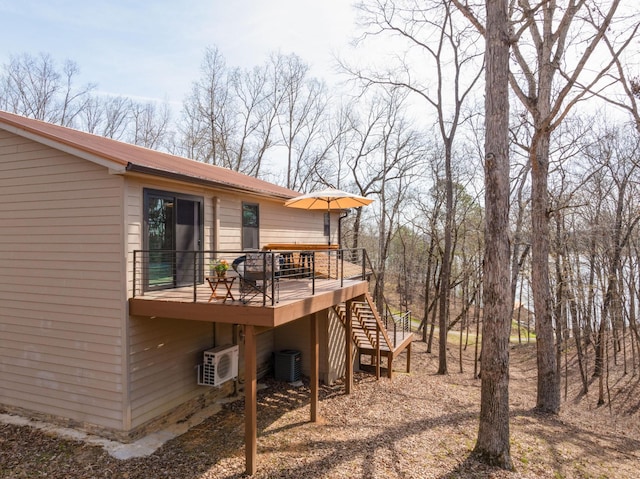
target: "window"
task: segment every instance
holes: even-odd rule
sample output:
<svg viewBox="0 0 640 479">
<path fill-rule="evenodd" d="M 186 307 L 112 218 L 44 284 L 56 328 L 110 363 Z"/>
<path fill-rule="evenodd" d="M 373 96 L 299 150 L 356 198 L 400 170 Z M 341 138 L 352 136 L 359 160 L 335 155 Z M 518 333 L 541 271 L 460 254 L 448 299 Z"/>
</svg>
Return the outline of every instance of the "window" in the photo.
<svg viewBox="0 0 640 479">
<path fill-rule="evenodd" d="M 259 249 L 259 204 L 243 203 L 242 206 L 242 249 Z"/>
</svg>

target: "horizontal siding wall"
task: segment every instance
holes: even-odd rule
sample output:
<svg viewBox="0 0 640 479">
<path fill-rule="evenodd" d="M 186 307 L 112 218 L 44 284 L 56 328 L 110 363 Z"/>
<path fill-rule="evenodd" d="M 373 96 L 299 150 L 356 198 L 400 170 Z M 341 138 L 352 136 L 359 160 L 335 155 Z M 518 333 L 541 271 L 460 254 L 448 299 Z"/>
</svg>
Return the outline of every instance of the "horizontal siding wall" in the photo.
<svg viewBox="0 0 640 479">
<path fill-rule="evenodd" d="M 214 346 L 214 324 L 204 322 L 154 318 L 155 319 L 130 317 L 130 364 L 132 427 L 137 427 L 168 412 L 175 407 L 205 392 L 208 388 L 197 385 L 197 374 L 196 367 L 201 361 L 201 352 Z"/>
<path fill-rule="evenodd" d="M 324 211 L 298 209 L 285 207 L 283 203 L 273 202 L 263 202 L 260 207 L 260 238 L 261 244 L 278 243 L 299 243 L 326 244 L 329 240 L 324 234 Z M 337 244 L 337 213 L 333 212 L 332 217 L 331 230 L 332 242 Z"/>
<path fill-rule="evenodd" d="M 197 385 L 196 365 L 200 362 L 201 352 L 214 346 L 215 336 L 213 323 L 162 318 L 144 318 L 130 316 L 128 322 L 128 360 L 130 428 L 134 429 L 166 414 L 176 407 L 206 392 L 208 388 Z M 126 197 L 128 269 L 128 296 L 133 294 L 133 250 L 144 248 L 143 229 L 143 196 L 145 188 L 202 197 L 204 202 L 204 249 L 211 249 L 213 230 L 213 194 L 210 190 L 167 181 L 152 181 L 136 178 L 127 180 Z M 223 325 L 230 330 L 231 325 Z"/>
<path fill-rule="evenodd" d="M 200 351 L 227 342 L 217 341 L 213 329 L 213 324 L 161 318 L 150 319 L 131 317 L 129 321 L 129 351 L 127 360 L 129 360 L 131 428 L 136 428 L 151 420 L 169 412 L 173 408 L 205 392 L 206 388 L 197 385 L 195 367 L 200 360 Z M 145 188 L 192 195 L 202 197 L 204 201 L 204 250 L 241 250 L 241 208 L 243 200 L 260 204 L 261 242 L 324 242 L 322 213 L 288 209 L 283 206 L 283 202 L 245 196 L 231 192 L 213 190 L 162 180 L 128 179 L 126 189 L 126 204 L 128 248 L 128 293 L 132 295 L 133 267 L 133 250 L 144 248 L 143 229 L 143 193 Z M 261 375 L 269 370 L 273 350 L 274 330 L 261 333 L 258 338 L 258 361 Z M 243 366 L 243 354 L 241 353 L 240 363 L 241 375 Z M 232 326 L 218 324 L 218 328 Z"/>
<path fill-rule="evenodd" d="M 309 377 L 311 368 L 310 355 L 310 315 L 276 328 L 275 341 L 275 351 L 290 350 L 298 350 L 301 354 L 301 373 Z"/>
<path fill-rule="evenodd" d="M 320 380 L 326 384 L 332 384 L 345 374 L 345 334 L 344 327 L 331 308 L 318 313 L 319 345 L 319 366 Z M 275 329 L 274 345 L 276 351 L 292 349 L 300 351 L 302 360 L 302 374 L 309 376 L 311 368 L 311 357 L 310 330 L 311 316 L 307 316 L 296 321 L 288 323 Z"/>
<path fill-rule="evenodd" d="M 345 328 L 341 321 L 333 310 L 327 310 L 326 328 L 323 328 L 321 336 L 323 343 L 327 345 L 326 358 L 326 376 L 323 377 L 323 381 L 327 384 L 332 384 L 338 379 L 342 377 L 346 374 L 345 359 Z M 354 362 L 357 363 L 356 355 L 354 353 Z"/>
<path fill-rule="evenodd" d="M 127 295 L 131 298 L 133 290 L 133 251 L 146 248 L 143 237 L 144 226 L 143 197 L 145 188 L 202 197 L 204 202 L 204 249 L 212 250 L 213 238 L 212 192 L 203 188 L 191 187 L 185 185 L 162 181 L 145 181 L 137 178 L 127 179 L 125 187 L 127 246 Z"/>
<path fill-rule="evenodd" d="M 113 429 L 122 429 L 123 420 L 122 323 L 124 312 L 122 278 L 122 216 L 123 178 L 109 174 L 105 168 L 0 130 L 0 305 L 0 404 Z"/>
<path fill-rule="evenodd" d="M 275 351 L 288 350 L 296 350 L 300 351 L 302 360 L 301 369 L 303 375 L 310 376 L 311 366 L 311 346 L 310 342 L 311 326 L 311 316 L 305 316 L 305 317 L 276 328 L 274 341 Z M 329 363 L 330 349 L 339 348 L 341 344 L 328 344 L 329 333 L 328 331 L 329 327 L 328 310 L 318 313 L 319 353 L 319 368 L 320 380 L 327 384 L 331 384 L 336 378 L 335 364 Z M 344 357 L 338 358 L 344 362 Z"/>
<path fill-rule="evenodd" d="M 150 318 L 129 317 L 128 360 L 131 428 L 136 428 L 171 411 L 175 407 L 206 392 L 207 388 L 197 385 L 195 367 L 201 360 L 200 353 L 205 349 L 227 343 L 229 334 L 221 335 L 220 328 L 231 328 L 231 325 L 217 323 L 218 335 L 213 333 L 214 324 L 166 318 Z M 325 243 L 323 212 L 290 209 L 283 206 L 283 202 L 226 191 L 204 188 L 172 181 L 129 177 L 126 183 L 126 202 L 128 266 L 127 270 L 128 296 L 133 294 L 133 250 L 144 248 L 143 227 L 143 193 L 145 188 L 202 197 L 204 201 L 204 250 L 241 250 L 242 201 L 258 203 L 260 207 L 260 244 L 278 242 Z M 275 330 L 261 332 L 257 339 L 259 373 L 264 376 L 271 366 Z M 244 352 L 241 346 L 239 373 L 243 374 Z"/>
<path fill-rule="evenodd" d="M 261 245 L 272 243 L 312 243 L 323 244 L 327 243 L 327 238 L 324 234 L 324 211 L 303 210 L 285 207 L 283 201 L 268 200 L 261 198 L 254 198 L 238 195 L 220 194 L 220 215 L 219 248 L 223 250 L 236 250 L 241 248 L 242 208 L 242 201 L 259 204 L 260 224 L 259 232 Z M 337 215 L 332 212 L 332 228 L 331 232 L 333 241 L 337 242 Z"/>
<path fill-rule="evenodd" d="M 256 333 L 256 360 L 257 378 L 260 379 L 272 371 L 273 365 L 274 340 L 276 328 L 269 328 L 271 329 L 261 330 Z M 246 353 L 244 348 L 244 344 L 241 344 L 239 350 L 239 375 L 244 377 L 245 359 Z"/>
</svg>

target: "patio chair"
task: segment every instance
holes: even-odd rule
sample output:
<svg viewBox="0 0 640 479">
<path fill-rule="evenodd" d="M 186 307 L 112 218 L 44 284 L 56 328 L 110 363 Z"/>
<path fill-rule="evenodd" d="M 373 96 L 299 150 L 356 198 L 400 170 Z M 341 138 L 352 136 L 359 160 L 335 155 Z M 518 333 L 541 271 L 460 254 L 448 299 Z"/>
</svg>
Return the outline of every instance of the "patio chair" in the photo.
<svg viewBox="0 0 640 479">
<path fill-rule="evenodd" d="M 240 300 L 245 303 L 250 301 L 255 298 L 262 299 L 264 305 L 269 300 L 277 303 L 279 299 L 279 276 L 280 262 L 279 255 L 274 253 L 247 253 L 233 260 L 232 267 L 238 275 L 239 281 Z"/>
</svg>

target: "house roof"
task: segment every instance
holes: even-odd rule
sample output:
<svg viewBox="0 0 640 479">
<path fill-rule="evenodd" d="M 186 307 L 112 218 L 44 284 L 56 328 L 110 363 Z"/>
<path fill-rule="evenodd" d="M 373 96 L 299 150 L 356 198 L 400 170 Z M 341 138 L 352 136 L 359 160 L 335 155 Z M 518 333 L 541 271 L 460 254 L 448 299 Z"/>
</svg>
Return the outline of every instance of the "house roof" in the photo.
<svg viewBox="0 0 640 479">
<path fill-rule="evenodd" d="M 158 177 L 170 178 L 211 187 L 219 187 L 237 190 L 284 199 L 288 199 L 297 196 L 298 192 L 240 173 L 224 168 L 130 144 L 69 128 L 13 114 L 0 110 L 0 128 L 69 153 L 79 156 L 107 167 L 115 173 L 135 172 Z"/>
</svg>

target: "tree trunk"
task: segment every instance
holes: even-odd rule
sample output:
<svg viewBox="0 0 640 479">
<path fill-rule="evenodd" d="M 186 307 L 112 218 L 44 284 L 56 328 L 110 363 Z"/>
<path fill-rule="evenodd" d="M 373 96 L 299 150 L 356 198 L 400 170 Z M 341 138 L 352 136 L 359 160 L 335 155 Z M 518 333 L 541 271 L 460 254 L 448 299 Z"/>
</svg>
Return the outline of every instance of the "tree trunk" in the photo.
<svg viewBox="0 0 640 479">
<path fill-rule="evenodd" d="M 422 328 L 422 341 L 426 343 L 427 341 L 427 336 L 428 320 L 430 308 L 430 295 L 431 275 L 431 271 L 433 260 L 433 253 L 435 242 L 432 235 L 431 237 L 427 257 L 427 265 L 425 277 L 425 289 L 424 314 L 421 326 Z M 435 284 L 435 281 L 432 282 Z"/>
<path fill-rule="evenodd" d="M 447 340 L 449 328 L 449 307 L 451 272 L 451 264 L 453 217 L 453 191 L 451 165 L 451 146 L 450 142 L 445 142 L 445 186 L 446 192 L 445 209 L 444 250 L 441 270 L 439 308 L 439 367 L 437 373 L 441 375 L 447 374 Z"/>
<path fill-rule="evenodd" d="M 481 318 L 480 314 L 481 308 L 479 303 L 475 311 L 474 315 L 474 319 L 476 323 L 476 338 L 474 352 L 474 379 L 479 379 L 479 373 L 478 369 L 479 363 L 479 350 L 480 332 L 480 328 Z M 478 293 L 479 297 L 483 294 L 482 289 L 482 283 L 480 283 L 478 289 Z"/>
<path fill-rule="evenodd" d="M 351 248 L 356 251 L 359 246 L 359 234 L 361 226 L 362 212 L 362 208 L 356 208 L 356 212 L 354 220 L 353 230 L 353 234 Z"/>
<path fill-rule="evenodd" d="M 576 347 L 576 353 L 582 384 L 582 394 L 586 394 L 588 391 L 588 381 L 583 351 L 581 326 L 579 320 L 578 308 L 573 288 L 574 287 L 570 286 L 567 289 L 567 297 L 569 304 L 569 311 L 571 318 L 572 329 L 574 336 Z M 571 275 L 571 267 L 566 263 L 564 263 L 565 275 L 569 283 L 574 284 L 570 277 Z M 567 257 L 569 256 L 565 244 L 565 253 Z"/>
<path fill-rule="evenodd" d="M 484 462 L 508 469 L 513 469 L 509 440 L 509 340 L 512 312 L 510 278 L 509 211 L 509 160 L 508 151 L 509 105 L 508 100 L 509 42 L 507 8 L 507 0 L 488 0 L 486 4 L 486 44 L 485 123 L 486 127 L 485 150 L 485 239 L 484 288 L 483 299 L 484 307 L 481 374 L 481 404 L 478 436 L 474 451 Z"/>
<path fill-rule="evenodd" d="M 436 265 L 436 270 L 438 270 L 434 272 L 434 279 L 437 277 L 435 281 L 435 294 L 436 296 L 433 301 L 433 306 L 432 315 L 430 323 L 430 327 L 429 336 L 427 342 L 427 353 L 432 353 L 432 344 L 434 333 L 435 325 L 438 309 L 438 302 L 437 300 L 440 288 L 441 281 L 439 272 L 440 268 L 439 265 Z"/>
<path fill-rule="evenodd" d="M 551 303 L 549 271 L 549 220 L 548 173 L 549 134 L 542 132 L 536 141 L 531 155 L 532 167 L 532 284 L 534 302 L 538 376 L 537 381 L 537 400 L 536 407 L 539 411 L 556 414 L 560 411 L 560 384 L 556 358 L 556 352 Z"/>
</svg>

